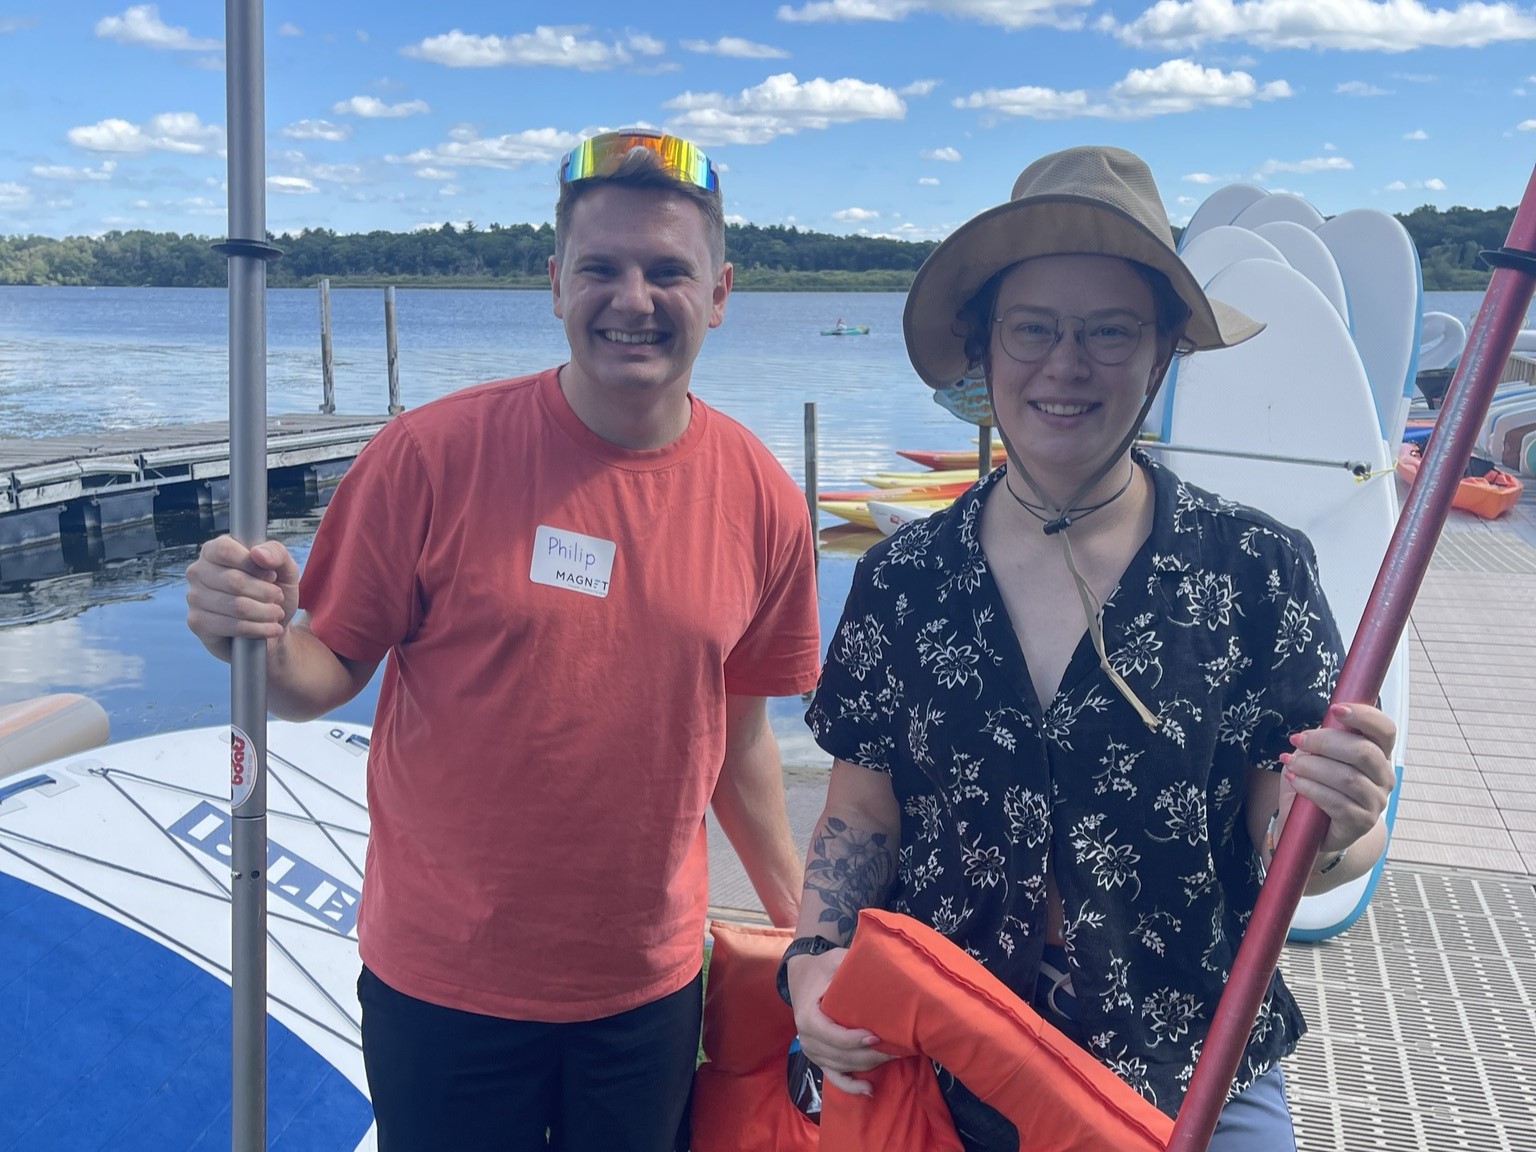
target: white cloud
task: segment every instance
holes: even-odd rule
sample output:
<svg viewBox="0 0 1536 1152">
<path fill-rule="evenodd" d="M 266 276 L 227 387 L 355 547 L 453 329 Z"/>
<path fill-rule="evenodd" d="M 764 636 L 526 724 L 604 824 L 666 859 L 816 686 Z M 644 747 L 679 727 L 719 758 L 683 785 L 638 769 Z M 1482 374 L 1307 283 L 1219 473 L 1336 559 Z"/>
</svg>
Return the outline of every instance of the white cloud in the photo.
<svg viewBox="0 0 1536 1152">
<path fill-rule="evenodd" d="M 852 207 L 836 211 L 832 214 L 834 218 L 843 221 L 861 221 L 879 218 L 880 212 L 858 207 Z"/>
<path fill-rule="evenodd" d="M 1204 172 L 1194 172 L 1183 175 L 1182 180 L 1200 185 L 1208 185 L 1224 181 L 1228 178 Z"/>
<path fill-rule="evenodd" d="M 1235 39 L 1266 49 L 1284 48 L 1403 52 L 1419 48 L 1479 47 L 1492 43 L 1536 39 L 1536 11 L 1505 2 L 1487 3 L 1470 0 L 1456 7 L 1430 9 L 1418 0 L 1238 0 L 1160 0 L 1125 25 L 1106 14 L 1096 26 L 1131 45 L 1178 49 Z"/>
<path fill-rule="evenodd" d="M 303 35 L 302 28 L 290 22 L 284 22 L 277 28 L 277 34 L 281 37 L 298 37 Z"/>
<path fill-rule="evenodd" d="M 33 26 L 36 22 L 35 18 L 29 17 L 0 17 L 0 35 L 16 31 Z"/>
<path fill-rule="evenodd" d="M 1522 131 L 1536 131 L 1536 119 L 1528 119 L 1518 124 L 1515 130 Z"/>
<path fill-rule="evenodd" d="M 163 151 L 192 154 L 206 154 L 219 151 L 223 145 L 223 130 L 215 125 L 204 125 L 194 112 L 174 112 L 155 115 L 143 127 L 118 118 L 102 120 L 93 125 L 70 128 L 66 134 L 69 141 L 79 147 L 96 152 L 141 153 Z"/>
<path fill-rule="evenodd" d="M 138 44 L 157 49 L 198 51 L 221 50 L 224 46 L 220 40 L 194 37 L 185 28 L 168 26 L 160 18 L 157 5 L 146 4 L 129 7 L 121 16 L 105 16 L 94 25 L 96 37 L 112 39 L 125 44 Z"/>
<path fill-rule="evenodd" d="M 1395 180 L 1386 185 L 1384 190 L 1389 191 L 1421 190 L 1444 191 L 1447 187 L 1444 181 L 1438 178 L 1431 178 L 1423 181 L 1417 180 L 1409 181 Z"/>
<path fill-rule="evenodd" d="M 402 49 L 405 55 L 456 68 L 515 66 L 539 66 L 570 67 L 585 71 L 610 69 L 633 63 L 633 57 L 624 45 L 581 38 L 588 25 L 538 26 L 533 32 L 507 36 L 467 34 L 457 29 Z M 659 43 L 639 34 L 630 36 L 630 47 L 647 54 L 639 45 Z"/>
<path fill-rule="evenodd" d="M 339 125 L 323 119 L 302 119 L 286 126 L 282 130 L 282 136 L 292 139 L 309 140 L 341 141 L 349 138 L 352 129 L 350 125 Z"/>
<path fill-rule="evenodd" d="M 1090 96 L 1086 90 L 1063 91 L 1029 85 L 1012 89 L 987 89 L 953 101 L 955 107 L 990 110 L 1001 114 L 1048 120 L 1083 117 L 1131 120 L 1216 106 L 1247 107 L 1255 100 L 1269 101 L 1289 97 L 1294 93 L 1284 80 L 1259 85 L 1249 73 L 1202 67 L 1186 59 L 1173 59 L 1149 69 L 1134 69 L 1104 92 Z"/>
<path fill-rule="evenodd" d="M 1391 91 L 1363 81 L 1346 81 L 1337 85 L 1334 90 L 1336 94 L 1340 94 L 1367 97 L 1391 95 Z"/>
<path fill-rule="evenodd" d="M 661 40 L 644 33 L 631 33 L 626 39 L 626 46 L 636 53 L 647 56 L 655 56 L 663 54 L 666 49 L 665 43 Z"/>
<path fill-rule="evenodd" d="M 456 171 L 449 169 L 427 166 L 416 170 L 413 174 L 420 178 L 431 180 L 450 180 L 456 178 Z"/>
<path fill-rule="evenodd" d="M 299 195 L 317 193 L 318 189 L 312 181 L 304 178 L 288 176 L 268 176 L 266 182 L 268 189 L 274 193 Z"/>
<path fill-rule="evenodd" d="M 110 180 L 117 166 L 117 161 L 108 159 L 103 161 L 98 168 L 76 168 L 62 165 L 36 166 L 31 169 L 31 174 L 43 179 L 77 182 L 98 182 Z"/>
<path fill-rule="evenodd" d="M 367 182 L 366 174 L 361 166 L 351 163 L 339 164 L 307 164 L 302 171 L 306 177 L 315 180 L 345 185 L 355 185 Z"/>
<path fill-rule="evenodd" d="M 30 205 L 32 198 L 32 190 L 21 184 L 6 182 L 0 182 L 0 208 L 24 208 Z"/>
<path fill-rule="evenodd" d="M 1307 174 L 1328 171 L 1337 171 L 1352 170 L 1354 166 L 1347 158 L 1335 156 L 1309 158 L 1299 161 L 1266 160 L 1258 169 L 1259 175 L 1271 175 L 1277 173 L 1303 173 Z"/>
<path fill-rule="evenodd" d="M 696 53 L 746 59 L 769 59 L 786 58 L 790 55 L 786 50 L 738 37 L 726 36 L 712 42 L 692 39 L 680 41 L 681 45 L 685 50 Z"/>
<path fill-rule="evenodd" d="M 946 146 L 941 148 L 924 150 L 920 152 L 921 158 L 928 160 L 950 162 L 959 162 L 962 158 L 958 150 L 952 147 Z"/>
<path fill-rule="evenodd" d="M 1421 129 L 1404 134 L 1403 139 L 1411 141 L 1421 141 L 1429 138 L 1427 133 Z"/>
<path fill-rule="evenodd" d="M 785 22 L 810 22 L 902 21 L 909 15 L 927 13 L 951 16 L 1009 28 L 1047 25 L 1062 28 L 1082 27 L 1083 16 L 1073 10 L 1090 6 L 1093 0 L 814 0 L 797 8 L 785 4 L 777 8 L 776 17 Z"/>
<path fill-rule="evenodd" d="M 929 176 L 919 177 L 917 182 L 919 185 L 930 186 L 936 186 L 941 183 L 938 178 Z"/>
<path fill-rule="evenodd" d="M 897 90 L 900 95 L 911 97 L 923 97 L 931 94 L 939 85 L 940 81 L 933 79 L 920 79 L 908 84 Z"/>
<path fill-rule="evenodd" d="M 433 148 L 418 150 L 404 156 L 386 155 L 386 161 L 433 167 L 469 166 L 508 169 L 528 164 L 552 164 L 583 139 L 582 134 L 562 132 L 552 129 L 538 129 L 481 139 L 473 127 L 459 126 L 450 132 L 448 141 Z"/>
<path fill-rule="evenodd" d="M 700 143 L 764 143 L 780 135 L 868 119 L 904 119 L 906 103 L 888 87 L 850 78 L 831 80 L 816 78 L 802 83 L 791 73 L 780 73 L 732 97 L 717 93 L 684 93 L 663 104 L 679 113 L 668 125 Z"/>
<path fill-rule="evenodd" d="M 1447 187 L 1445 183 L 1438 178 L 1430 178 L 1423 183 L 1426 189 L 1437 191 L 1444 191 Z"/>
<path fill-rule="evenodd" d="M 749 222 L 746 217 L 736 214 L 726 214 L 724 217 L 724 222 L 729 225 L 743 225 Z"/>
<path fill-rule="evenodd" d="M 390 105 L 373 96 L 359 95 L 336 103 L 331 107 L 334 114 L 351 114 L 366 118 L 400 118 L 430 112 L 430 106 L 424 101 L 419 99 Z"/>
<path fill-rule="evenodd" d="M 1390 182 L 1385 186 L 1385 190 L 1390 191 L 1402 191 L 1407 189 L 1407 184 L 1400 180 Z"/>
</svg>

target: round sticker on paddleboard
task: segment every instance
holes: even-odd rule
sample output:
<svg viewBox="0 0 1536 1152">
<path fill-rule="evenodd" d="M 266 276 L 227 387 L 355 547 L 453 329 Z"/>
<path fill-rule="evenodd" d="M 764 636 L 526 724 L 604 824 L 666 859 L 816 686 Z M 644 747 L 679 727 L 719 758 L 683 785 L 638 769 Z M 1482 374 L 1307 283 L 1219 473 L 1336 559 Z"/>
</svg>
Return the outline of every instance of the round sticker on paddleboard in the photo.
<svg viewBox="0 0 1536 1152">
<path fill-rule="evenodd" d="M 231 729 L 230 792 L 232 809 L 237 809 L 249 800 L 254 789 L 259 766 L 253 744 L 242 730 L 232 724 Z"/>
</svg>

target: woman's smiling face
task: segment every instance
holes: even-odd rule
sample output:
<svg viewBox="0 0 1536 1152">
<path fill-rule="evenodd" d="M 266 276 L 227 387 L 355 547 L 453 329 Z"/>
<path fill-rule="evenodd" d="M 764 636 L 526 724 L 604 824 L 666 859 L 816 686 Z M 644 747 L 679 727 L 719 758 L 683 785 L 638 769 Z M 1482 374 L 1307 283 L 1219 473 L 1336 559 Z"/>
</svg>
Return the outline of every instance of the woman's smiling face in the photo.
<svg viewBox="0 0 1536 1152">
<path fill-rule="evenodd" d="M 1162 346 L 1156 328 L 1153 290 L 1129 262 L 1118 258 L 1094 255 L 1058 255 L 1027 260 L 1010 270 L 999 285 L 989 337 L 989 373 L 995 417 L 1013 450 L 1040 481 L 1063 497 L 1108 458 L 1134 423 L 1149 388 L 1161 369 Z M 1003 335 L 1004 326 L 1036 335 L 1054 328 L 1059 318 L 1060 337 L 1040 359 L 1024 364 L 1008 352 Z M 1098 332 L 1112 334 L 1106 346 L 1133 341 L 1134 349 L 1121 363 L 1100 364 L 1085 348 L 1084 320 L 1091 320 Z M 1127 325 L 1135 327 L 1140 336 L 1127 335 Z M 1124 349 L 1110 351 L 1110 359 Z"/>
</svg>

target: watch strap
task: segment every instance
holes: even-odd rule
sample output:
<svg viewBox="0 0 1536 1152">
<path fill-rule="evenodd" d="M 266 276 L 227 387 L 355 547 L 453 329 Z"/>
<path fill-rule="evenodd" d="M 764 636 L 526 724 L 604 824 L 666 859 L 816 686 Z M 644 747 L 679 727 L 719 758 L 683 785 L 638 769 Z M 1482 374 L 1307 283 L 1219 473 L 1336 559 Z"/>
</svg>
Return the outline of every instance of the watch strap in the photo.
<svg viewBox="0 0 1536 1152">
<path fill-rule="evenodd" d="M 787 979 L 787 965 L 789 960 L 799 955 L 818 955 L 842 946 L 825 937 L 818 935 L 794 938 L 786 948 L 777 969 L 776 978 L 776 990 L 781 999 L 787 1004 L 792 1004 Z"/>
</svg>

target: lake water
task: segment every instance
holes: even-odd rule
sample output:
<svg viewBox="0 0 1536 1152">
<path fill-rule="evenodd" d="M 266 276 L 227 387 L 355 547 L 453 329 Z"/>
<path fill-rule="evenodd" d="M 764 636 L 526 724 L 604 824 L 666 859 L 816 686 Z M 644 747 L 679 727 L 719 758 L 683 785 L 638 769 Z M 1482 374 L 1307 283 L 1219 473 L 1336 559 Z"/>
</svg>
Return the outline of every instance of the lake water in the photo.
<svg viewBox="0 0 1536 1152">
<path fill-rule="evenodd" d="M 731 298 L 726 323 L 708 336 L 694 374 L 695 393 L 756 431 L 798 481 L 804 479 L 804 404 L 817 404 L 820 483 L 826 488 L 856 486 L 862 474 L 901 464 L 893 448 L 969 448 L 975 431 L 938 408 L 907 362 L 901 331 L 902 294 L 741 293 Z M 227 417 L 227 292 L 214 289 L 53 289 L 0 287 L 0 437 L 74 434 Z M 184 628 L 184 572 L 196 542 L 182 542 L 147 555 L 28 585 L 0 587 L 0 704 L 47 692 L 83 691 L 107 707 L 117 740 L 175 728 L 228 722 L 228 676 Z M 545 293 L 398 289 L 396 295 L 401 400 L 408 408 L 478 380 L 529 373 L 563 360 L 566 345 Z M 331 292 L 336 406 L 341 413 L 383 413 L 388 404 L 382 289 Z M 269 413 L 315 411 L 322 397 L 317 296 L 313 290 L 269 291 Z M 820 583 L 823 635 L 830 633 L 845 596 L 856 554 L 831 544 L 823 552 Z M 797 701 L 775 701 L 770 712 L 788 758 L 810 752 Z M 1480 293 L 1427 293 L 1424 306 L 1470 320 L 1480 304 Z M 303 559 L 313 535 L 314 518 L 273 522 L 273 531 Z M 368 723 L 376 697 L 377 682 L 335 715 Z M 822 337 L 818 330 L 838 319 L 871 326 L 867 337 Z"/>
</svg>

